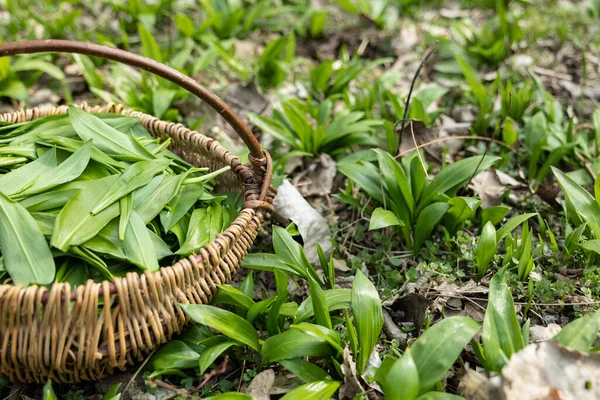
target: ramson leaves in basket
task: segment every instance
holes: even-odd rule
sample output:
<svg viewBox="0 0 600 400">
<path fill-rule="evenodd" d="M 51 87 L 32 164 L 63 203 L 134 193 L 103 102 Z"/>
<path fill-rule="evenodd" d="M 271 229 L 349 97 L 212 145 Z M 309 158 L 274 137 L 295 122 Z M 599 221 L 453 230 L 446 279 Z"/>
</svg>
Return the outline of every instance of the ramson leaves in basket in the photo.
<svg viewBox="0 0 600 400">
<path fill-rule="evenodd" d="M 138 161 L 157 157 L 138 143 L 132 136 L 123 134 L 97 117 L 73 106 L 69 106 L 69 115 L 71 123 L 77 134 L 83 141 L 93 140 L 97 147 L 108 154 L 124 161 Z"/>
<path fill-rule="evenodd" d="M 35 220 L 23 206 L 13 201 L 0 191 L 0 246 L 6 270 L 17 284 L 28 285 L 32 283 L 41 284 L 48 284 L 53 281 L 55 273 L 55 264 L 50 250 L 42 233 Z"/>
<path fill-rule="evenodd" d="M 229 169 L 228 167 L 209 173 L 207 168 L 194 167 L 168 150 L 169 140 L 161 141 L 152 137 L 134 118 L 109 114 L 91 114 L 70 106 L 69 114 L 42 118 L 33 121 L 0 127 L 0 224 L 0 274 L 8 274 L 16 284 L 49 284 L 53 282 L 67 282 L 74 286 L 85 284 L 88 279 L 101 280 L 125 276 L 128 272 L 143 270 L 156 271 L 163 265 L 171 265 L 181 258 L 197 252 L 227 227 L 241 207 L 240 197 L 211 194 L 212 179 Z"/>
</svg>

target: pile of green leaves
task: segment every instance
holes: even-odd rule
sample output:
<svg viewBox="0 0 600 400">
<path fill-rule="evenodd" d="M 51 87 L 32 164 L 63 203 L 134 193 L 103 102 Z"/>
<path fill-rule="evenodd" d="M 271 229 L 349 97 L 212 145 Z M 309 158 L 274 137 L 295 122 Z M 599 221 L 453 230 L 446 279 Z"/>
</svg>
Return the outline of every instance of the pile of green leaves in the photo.
<svg viewBox="0 0 600 400">
<path fill-rule="evenodd" d="M 158 270 L 161 263 L 170 265 L 180 257 L 190 255 L 212 240 L 228 225 L 236 210 L 236 199 L 226 196 L 216 197 L 210 194 L 210 179 L 229 168 L 206 174 L 206 168 L 195 168 L 167 150 L 170 140 L 159 143 L 133 117 L 108 114 L 90 114 L 71 106 L 68 114 L 48 117 L 29 122 L 0 126 L 0 277 L 7 273 L 15 284 L 49 284 L 53 282 L 68 282 L 74 285 L 83 284 L 88 278 L 109 280 L 133 270 Z"/>
</svg>

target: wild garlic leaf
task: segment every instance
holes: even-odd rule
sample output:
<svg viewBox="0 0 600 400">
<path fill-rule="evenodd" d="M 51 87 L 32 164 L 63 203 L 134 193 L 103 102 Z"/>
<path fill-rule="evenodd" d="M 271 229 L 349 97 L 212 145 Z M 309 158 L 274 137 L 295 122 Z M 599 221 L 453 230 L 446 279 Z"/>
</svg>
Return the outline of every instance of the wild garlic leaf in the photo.
<svg viewBox="0 0 600 400">
<path fill-rule="evenodd" d="M 0 189 L 6 196 L 12 196 L 13 194 L 26 189 L 33 185 L 39 176 L 49 169 L 53 168 L 57 165 L 56 150 L 57 149 L 53 148 L 46 151 L 40 158 L 12 171 L 6 174 L 0 176 Z"/>
<path fill-rule="evenodd" d="M 15 283 L 27 286 L 32 283 L 42 285 L 49 284 L 53 281 L 56 269 L 53 256 L 36 221 L 26 209 L 0 192 L 0 244 L 5 269 L 10 275 Z"/>
<path fill-rule="evenodd" d="M 160 212 L 160 221 L 165 232 L 168 232 L 190 209 L 201 196 L 204 192 L 204 186 L 197 184 L 192 184 L 188 185 L 183 185 L 175 197 L 171 200 L 167 206 L 167 210 Z"/>
<path fill-rule="evenodd" d="M 47 168 L 40 174 L 32 185 L 22 191 L 15 193 L 15 197 L 21 199 L 44 192 L 65 183 L 72 181 L 81 175 L 89 163 L 92 151 L 92 142 L 89 141 L 59 165 L 52 168 Z"/>
<path fill-rule="evenodd" d="M 125 239 L 123 243 L 127 260 L 133 264 L 145 270 L 155 271 L 159 270 L 159 266 L 154 243 L 144 222 L 137 212 L 132 212 L 130 220 L 125 235 Z"/>
<path fill-rule="evenodd" d="M 101 150 L 110 155 L 120 160 L 137 162 L 137 161 L 157 158 L 152 153 L 135 141 L 133 137 L 117 130 L 106 123 L 98 117 L 72 106 L 69 106 L 69 116 L 71 123 L 77 134 L 83 141 L 94 140 L 95 145 Z"/>
<path fill-rule="evenodd" d="M 91 211 L 93 215 L 97 214 L 130 193 L 143 186 L 149 183 L 153 177 L 166 169 L 170 163 L 170 160 L 159 160 L 141 161 L 136 163 L 131 166 L 122 174 L 118 178 L 108 190 L 101 197 Z"/>
<path fill-rule="evenodd" d="M 92 215 L 91 212 L 97 201 L 114 183 L 118 179 L 118 175 L 112 175 L 98 180 L 86 182 L 85 187 L 80 190 L 64 207 L 59 214 L 55 224 L 51 242 L 52 246 L 63 251 L 67 251 L 70 246 L 82 244 L 94 237 L 100 230 L 119 214 L 119 203 L 114 203 L 103 211 L 96 215 Z"/>
</svg>

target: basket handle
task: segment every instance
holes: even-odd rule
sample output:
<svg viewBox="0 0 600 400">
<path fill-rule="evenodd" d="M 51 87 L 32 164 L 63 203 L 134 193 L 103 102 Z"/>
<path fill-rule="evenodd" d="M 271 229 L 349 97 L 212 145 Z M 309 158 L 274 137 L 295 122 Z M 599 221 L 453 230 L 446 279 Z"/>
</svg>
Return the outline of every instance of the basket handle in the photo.
<svg viewBox="0 0 600 400">
<path fill-rule="evenodd" d="M 128 51 L 87 42 L 48 39 L 50 40 L 38 40 L 15 42 L 0 44 L 0 57 L 22 54 L 46 52 L 75 53 L 101 57 L 146 70 L 174 83 L 200 98 L 221 115 L 243 140 L 250 152 L 249 160 L 256 166 L 259 162 L 264 166 L 265 153 L 257 140 L 248 127 L 242 120 L 225 102 L 212 92 L 191 78 L 173 68 L 154 60 Z"/>
</svg>

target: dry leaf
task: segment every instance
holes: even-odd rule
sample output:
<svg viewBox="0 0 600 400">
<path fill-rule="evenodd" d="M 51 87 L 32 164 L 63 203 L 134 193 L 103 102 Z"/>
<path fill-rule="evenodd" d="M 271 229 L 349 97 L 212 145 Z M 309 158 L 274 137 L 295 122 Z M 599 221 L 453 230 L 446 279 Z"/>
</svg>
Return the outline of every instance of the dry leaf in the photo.
<svg viewBox="0 0 600 400">
<path fill-rule="evenodd" d="M 283 221 L 291 220 L 295 223 L 304 241 L 304 250 L 310 262 L 316 264 L 320 261 L 316 250 L 316 243 L 319 242 L 327 254 L 333 247 L 329 240 L 331 236 L 328 224 L 323 216 L 310 205 L 298 191 L 289 181 L 285 180 L 278 188 L 278 194 L 275 198 L 274 203 L 274 212 L 277 218 Z"/>
</svg>

